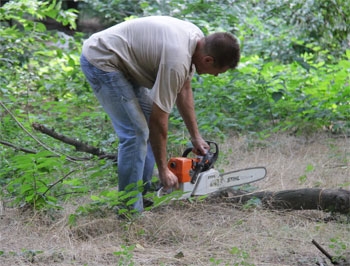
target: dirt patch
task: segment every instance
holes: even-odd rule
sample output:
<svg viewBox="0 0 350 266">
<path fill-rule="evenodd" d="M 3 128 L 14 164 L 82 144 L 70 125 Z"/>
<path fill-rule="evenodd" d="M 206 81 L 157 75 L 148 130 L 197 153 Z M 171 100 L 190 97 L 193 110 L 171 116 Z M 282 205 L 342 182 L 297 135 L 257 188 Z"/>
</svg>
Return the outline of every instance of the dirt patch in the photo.
<svg viewBox="0 0 350 266">
<path fill-rule="evenodd" d="M 16 209 L 5 209 L 0 221 L 0 265 L 262 265 L 315 265 L 320 261 L 327 261 L 311 242 L 313 238 L 332 254 L 339 256 L 347 256 L 350 249 L 350 228 L 349 217 L 337 216 L 318 211 L 268 211 L 259 207 L 235 206 L 225 203 L 212 203 L 204 202 L 175 202 L 144 213 L 142 217 L 131 223 L 117 219 L 113 212 L 105 213 L 103 217 L 80 217 L 75 226 L 68 226 L 68 216 L 78 205 L 67 204 L 62 212 L 49 214 L 22 212 Z M 284 136 L 275 136 L 263 141 L 251 141 L 248 137 L 233 138 L 220 145 L 222 152 L 217 169 L 230 170 L 255 166 L 266 166 L 269 177 L 254 184 L 256 190 L 271 190 L 294 189 L 306 187 L 339 188 L 350 189 L 350 172 L 349 168 L 350 152 L 350 141 L 346 138 L 331 138 L 322 134 L 308 138 Z"/>
</svg>

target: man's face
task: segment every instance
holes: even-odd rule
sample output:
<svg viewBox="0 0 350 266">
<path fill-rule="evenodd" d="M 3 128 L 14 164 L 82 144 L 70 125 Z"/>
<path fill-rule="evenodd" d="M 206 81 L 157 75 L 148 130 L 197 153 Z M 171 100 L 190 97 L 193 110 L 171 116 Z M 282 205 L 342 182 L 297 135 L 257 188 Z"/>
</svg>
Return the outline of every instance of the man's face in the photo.
<svg viewBox="0 0 350 266">
<path fill-rule="evenodd" d="M 231 67 L 221 67 L 223 68 L 215 67 L 214 64 L 214 58 L 210 56 L 204 56 L 197 61 L 199 62 L 194 62 L 195 66 L 196 66 L 196 70 L 199 75 L 204 74 L 208 74 L 212 75 L 217 76 L 222 73 L 226 72 Z"/>
</svg>

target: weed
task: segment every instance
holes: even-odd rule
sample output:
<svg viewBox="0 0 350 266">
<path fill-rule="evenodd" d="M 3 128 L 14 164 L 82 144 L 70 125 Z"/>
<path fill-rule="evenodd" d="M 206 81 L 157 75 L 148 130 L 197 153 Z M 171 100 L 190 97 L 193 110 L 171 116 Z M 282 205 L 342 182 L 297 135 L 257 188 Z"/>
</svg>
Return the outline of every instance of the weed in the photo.
<svg viewBox="0 0 350 266">
<path fill-rule="evenodd" d="M 333 251 L 335 255 L 334 254 L 333 262 L 339 262 L 343 260 L 345 260 L 347 259 L 343 256 L 344 252 L 348 250 L 348 248 L 347 244 L 340 239 L 338 238 L 331 238 L 330 240 L 331 244 L 329 244 L 329 248 Z"/>
<path fill-rule="evenodd" d="M 133 258 L 133 252 L 136 246 L 136 245 L 127 246 L 125 245 L 121 245 L 122 250 L 121 251 L 113 252 L 113 254 L 119 258 L 118 262 L 118 266 L 132 266 L 134 265 Z"/>
<path fill-rule="evenodd" d="M 299 177 L 299 182 L 300 184 L 304 184 L 307 180 L 307 174 L 312 172 L 314 170 L 314 166 L 312 164 L 308 164 L 306 167 L 305 172 L 305 174 Z"/>
</svg>

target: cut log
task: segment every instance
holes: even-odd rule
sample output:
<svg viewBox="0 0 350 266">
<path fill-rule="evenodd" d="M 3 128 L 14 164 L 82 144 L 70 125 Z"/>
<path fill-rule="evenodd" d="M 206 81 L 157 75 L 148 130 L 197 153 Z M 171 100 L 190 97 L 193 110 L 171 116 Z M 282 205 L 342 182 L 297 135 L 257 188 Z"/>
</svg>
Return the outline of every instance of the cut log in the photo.
<svg viewBox="0 0 350 266">
<path fill-rule="evenodd" d="M 247 193 L 239 190 L 229 189 L 220 192 L 213 196 L 213 198 L 222 198 L 225 202 L 236 203 L 234 204 L 240 203 L 244 204 L 253 199 L 260 199 L 263 206 L 264 207 L 272 209 L 297 210 L 319 210 L 343 214 L 350 214 L 350 191 L 342 189 L 332 189 L 310 188 L 305 188 L 301 189 L 287 190 L 275 192 L 267 191 L 251 193 Z"/>
</svg>

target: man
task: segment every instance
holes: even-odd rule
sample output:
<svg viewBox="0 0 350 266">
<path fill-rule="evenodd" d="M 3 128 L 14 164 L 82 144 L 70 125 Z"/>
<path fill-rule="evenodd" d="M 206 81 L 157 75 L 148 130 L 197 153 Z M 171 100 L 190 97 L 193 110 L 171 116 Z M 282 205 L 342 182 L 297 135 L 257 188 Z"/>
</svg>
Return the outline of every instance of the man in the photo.
<svg viewBox="0 0 350 266">
<path fill-rule="evenodd" d="M 176 105 L 190 134 L 194 152 L 198 154 L 205 154 L 209 148 L 208 144 L 201 137 L 196 121 L 193 96 L 190 82 L 195 70 L 199 74 L 208 74 L 217 75 L 237 66 L 240 56 L 240 51 L 237 39 L 233 35 L 226 33 L 215 33 L 205 37 L 201 30 L 191 23 L 170 17 L 160 16 L 152 16 L 129 20 L 97 33 L 84 42 L 81 59 L 81 67 L 97 98 L 109 116 L 119 139 L 118 160 L 118 180 L 119 190 L 128 190 L 131 185 L 143 179 L 146 189 L 151 179 L 155 162 L 157 164 L 160 180 L 165 189 L 179 186 L 177 178 L 167 167 L 167 134 L 169 114 L 176 103 Z M 142 193 L 138 193 L 133 206 L 139 213 L 143 211 Z"/>
</svg>

